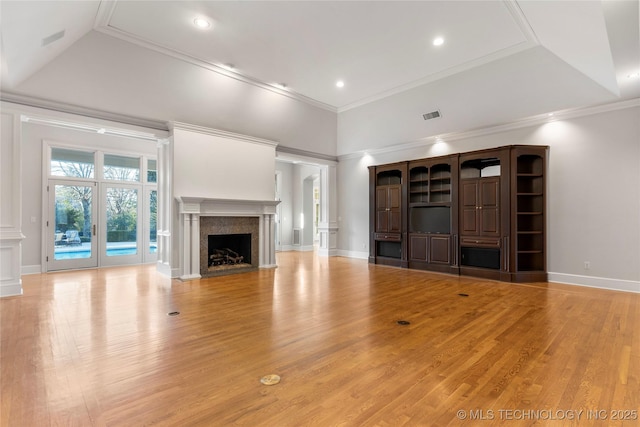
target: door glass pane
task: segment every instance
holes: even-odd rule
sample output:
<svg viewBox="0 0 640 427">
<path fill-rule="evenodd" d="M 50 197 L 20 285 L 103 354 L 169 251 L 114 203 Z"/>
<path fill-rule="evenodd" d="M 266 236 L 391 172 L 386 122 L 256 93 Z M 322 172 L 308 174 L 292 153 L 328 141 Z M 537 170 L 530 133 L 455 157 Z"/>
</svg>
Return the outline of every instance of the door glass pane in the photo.
<svg viewBox="0 0 640 427">
<path fill-rule="evenodd" d="M 132 157 L 104 154 L 104 178 L 108 180 L 127 181 L 133 181 L 138 182 L 140 179 L 140 159 L 136 157 Z"/>
<path fill-rule="evenodd" d="M 149 194 L 149 219 L 150 217 L 149 226 L 150 239 L 149 242 L 149 253 L 157 253 L 157 190 L 152 190 Z"/>
<path fill-rule="evenodd" d="M 157 181 L 157 164 L 156 160 L 149 159 L 147 163 L 147 182 L 152 183 L 156 183 Z"/>
<path fill-rule="evenodd" d="M 50 175 L 55 176 L 90 178 L 94 178 L 94 153 L 67 149 L 56 148 L 52 148 L 51 152 Z"/>
<path fill-rule="evenodd" d="M 107 229 L 106 244 L 107 256 L 116 256 L 137 254 L 138 247 L 137 242 L 137 221 L 138 193 L 137 189 L 121 188 L 108 188 L 106 196 Z"/>
<path fill-rule="evenodd" d="M 91 233 L 92 221 L 91 216 L 92 186 L 74 185 L 54 185 L 55 203 L 54 252 L 54 260 L 87 258 L 91 258 Z"/>
</svg>

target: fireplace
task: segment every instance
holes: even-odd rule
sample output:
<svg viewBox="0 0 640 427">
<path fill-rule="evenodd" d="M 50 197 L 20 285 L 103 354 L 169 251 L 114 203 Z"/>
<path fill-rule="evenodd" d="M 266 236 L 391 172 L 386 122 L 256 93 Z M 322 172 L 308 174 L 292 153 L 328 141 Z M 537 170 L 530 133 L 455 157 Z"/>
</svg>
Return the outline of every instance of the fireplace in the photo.
<svg viewBox="0 0 640 427">
<path fill-rule="evenodd" d="M 260 268 L 276 268 L 275 257 L 274 224 L 273 219 L 278 201 L 212 199 L 189 197 L 180 197 L 178 201 L 182 227 L 180 240 L 181 272 L 179 276 L 183 280 L 256 270 Z M 237 240 L 244 243 L 233 242 Z"/>
<path fill-rule="evenodd" d="M 200 275 L 204 277 L 250 271 L 258 268 L 259 230 L 259 219 L 255 217 L 206 216 L 200 218 Z"/>
</svg>

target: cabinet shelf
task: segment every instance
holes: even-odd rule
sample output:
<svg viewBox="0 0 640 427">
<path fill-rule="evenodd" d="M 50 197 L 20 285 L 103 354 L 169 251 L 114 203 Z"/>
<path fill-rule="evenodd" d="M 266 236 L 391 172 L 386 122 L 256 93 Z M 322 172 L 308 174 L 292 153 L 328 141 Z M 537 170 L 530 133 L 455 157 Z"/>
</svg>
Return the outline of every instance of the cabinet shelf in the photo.
<svg viewBox="0 0 640 427">
<path fill-rule="evenodd" d="M 517 234 L 520 235 L 540 235 L 544 233 L 541 231 L 517 231 Z"/>
<path fill-rule="evenodd" d="M 518 215 L 542 215 L 542 212 L 538 211 L 534 212 L 517 212 Z"/>
<path fill-rule="evenodd" d="M 544 194 L 540 192 L 520 192 L 515 194 L 518 196 L 541 196 Z"/>
</svg>

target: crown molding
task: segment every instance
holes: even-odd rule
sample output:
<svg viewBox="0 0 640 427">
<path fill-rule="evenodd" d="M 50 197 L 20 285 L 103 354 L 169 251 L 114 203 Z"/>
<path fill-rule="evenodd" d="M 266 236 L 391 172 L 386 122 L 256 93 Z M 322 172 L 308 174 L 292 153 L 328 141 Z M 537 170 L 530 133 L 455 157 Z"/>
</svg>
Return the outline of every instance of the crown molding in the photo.
<svg viewBox="0 0 640 427">
<path fill-rule="evenodd" d="M 503 3 L 520 29 L 523 34 L 527 39 L 531 43 L 537 45 L 541 44 L 531 25 L 527 19 L 519 4 L 518 4 L 516 0 L 503 0 Z"/>
<path fill-rule="evenodd" d="M 235 133 L 217 129 L 210 128 L 179 122 L 169 122 L 168 125 L 170 131 L 173 135 L 175 129 L 188 131 L 217 137 L 221 137 L 231 139 L 235 139 L 240 141 L 269 146 L 275 148 L 278 144 L 277 142 L 242 134 Z"/>
<path fill-rule="evenodd" d="M 360 158 L 365 154 L 374 155 L 380 155 L 393 152 L 409 150 L 434 144 L 439 140 L 449 142 L 505 132 L 538 125 L 554 121 L 565 120 L 610 112 L 630 108 L 640 107 L 640 98 L 634 98 L 628 100 L 580 108 L 570 109 L 553 112 L 552 118 L 546 113 L 507 123 L 465 131 L 440 134 L 426 137 L 377 149 L 366 149 L 337 156 L 339 161 Z"/>
<path fill-rule="evenodd" d="M 335 165 L 338 161 L 338 157 L 299 149 L 279 145 L 276 150 L 276 160 L 294 162 L 298 161 L 315 165 L 320 164 L 327 165 Z"/>
<path fill-rule="evenodd" d="M 0 93 L 0 101 L 32 108 L 38 108 L 85 117 L 136 126 L 157 130 L 165 132 L 169 130 L 165 122 L 125 115 L 76 105 L 29 96 L 4 91 Z"/>
</svg>

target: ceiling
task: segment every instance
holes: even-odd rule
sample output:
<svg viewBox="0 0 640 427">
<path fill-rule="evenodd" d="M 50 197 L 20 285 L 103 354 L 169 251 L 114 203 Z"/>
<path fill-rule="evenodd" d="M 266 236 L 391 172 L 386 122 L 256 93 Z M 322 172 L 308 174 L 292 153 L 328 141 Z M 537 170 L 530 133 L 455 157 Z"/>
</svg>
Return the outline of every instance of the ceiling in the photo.
<svg viewBox="0 0 640 427">
<path fill-rule="evenodd" d="M 6 93 L 20 93 L 26 82 L 77 42 L 95 39 L 91 34 L 100 33 L 256 85 L 302 100 L 316 106 L 340 113 L 455 76 L 498 61 L 537 55 L 542 48 L 573 72 L 565 74 L 567 86 L 585 77 L 598 88 L 598 95 L 588 99 L 593 103 L 640 97 L 640 79 L 627 77 L 640 71 L 640 46 L 638 1 L 434 1 L 62 1 L 4 1 L 0 3 L 2 38 L 2 90 Z M 194 25 L 195 18 L 206 18 L 212 26 L 202 29 Z M 433 46 L 436 36 L 445 39 L 441 46 Z M 476 87 L 486 86 L 486 80 L 477 80 Z M 549 102 L 540 104 L 540 108 L 553 109 Z M 554 82 L 553 91 L 564 82 Z M 542 88 L 539 96 L 549 98 Z M 340 79 L 345 87 L 335 86 Z M 496 79 L 505 79 L 505 75 L 496 75 Z M 557 107 L 572 106 L 565 102 Z"/>
</svg>

